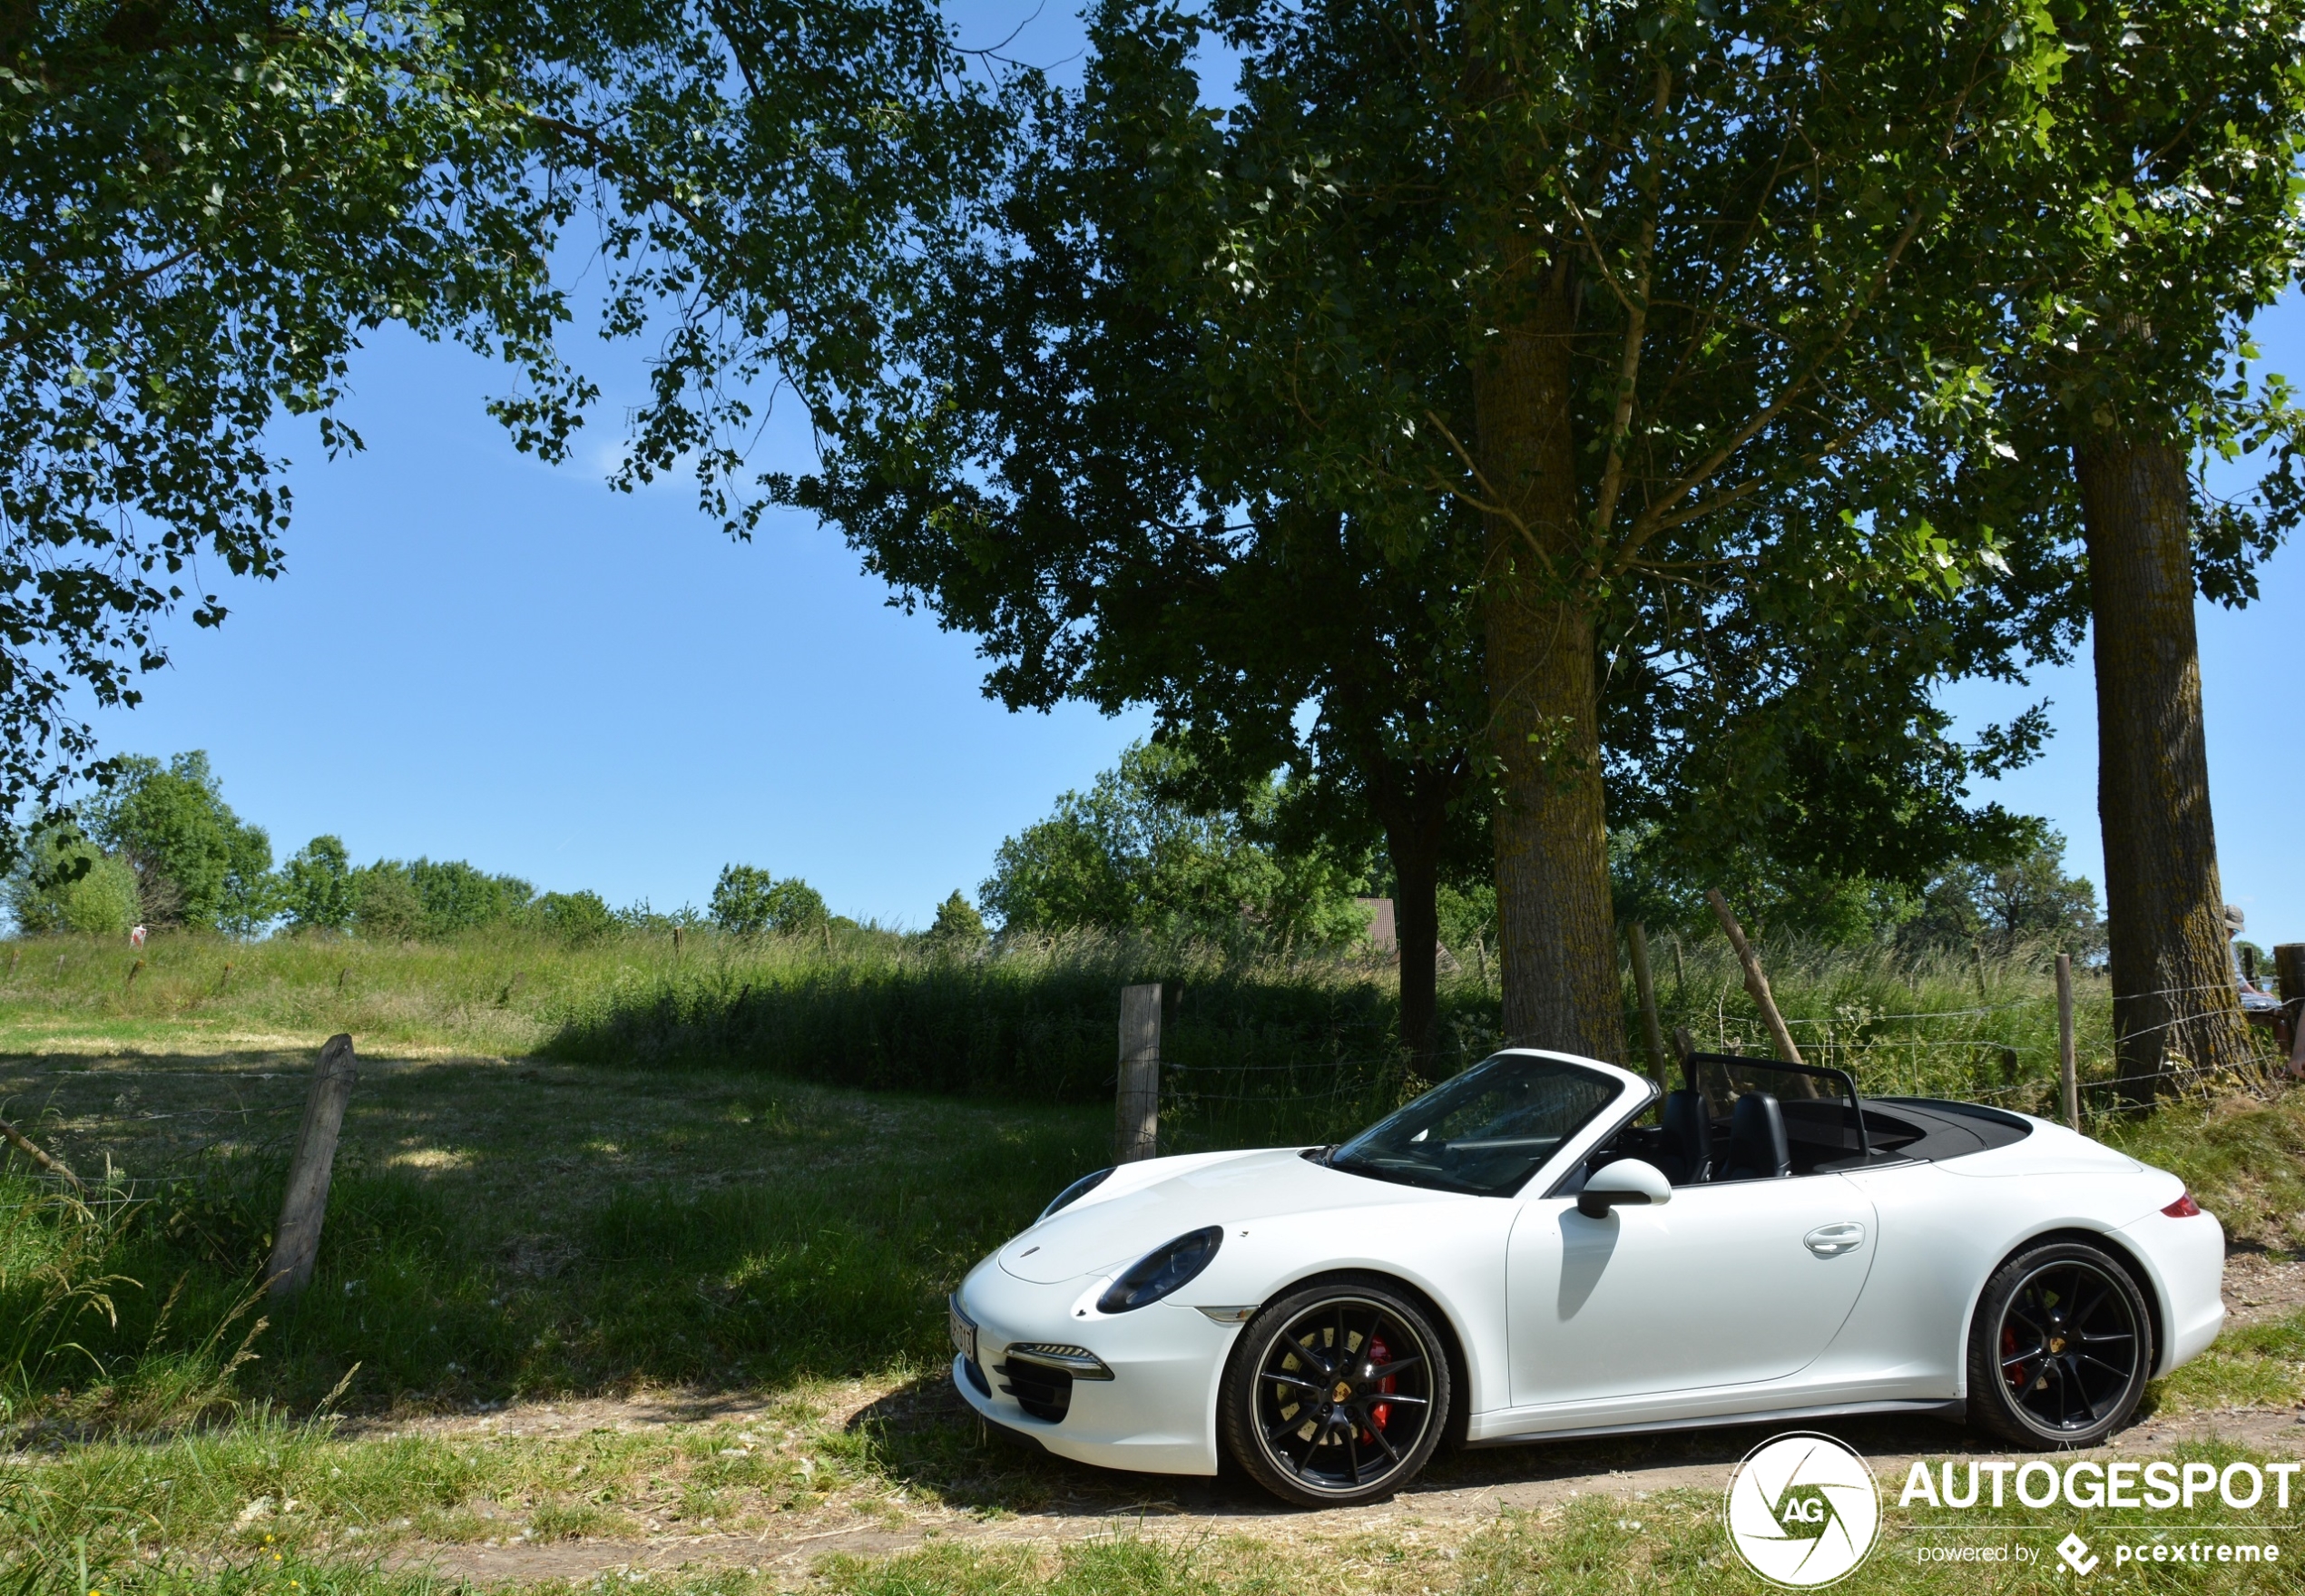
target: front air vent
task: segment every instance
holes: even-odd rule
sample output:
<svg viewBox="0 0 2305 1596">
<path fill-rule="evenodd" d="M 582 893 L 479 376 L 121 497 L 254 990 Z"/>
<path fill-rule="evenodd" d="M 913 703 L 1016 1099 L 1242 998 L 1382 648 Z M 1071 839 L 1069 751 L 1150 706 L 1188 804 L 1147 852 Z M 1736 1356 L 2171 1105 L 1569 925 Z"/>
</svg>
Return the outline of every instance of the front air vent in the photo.
<svg viewBox="0 0 2305 1596">
<path fill-rule="evenodd" d="M 1074 1376 L 1066 1368 L 1016 1356 L 1013 1351 L 1009 1361 L 996 1367 L 1008 1381 L 1000 1389 L 1015 1397 L 1026 1415 L 1047 1423 L 1061 1423 L 1068 1414 Z"/>
</svg>

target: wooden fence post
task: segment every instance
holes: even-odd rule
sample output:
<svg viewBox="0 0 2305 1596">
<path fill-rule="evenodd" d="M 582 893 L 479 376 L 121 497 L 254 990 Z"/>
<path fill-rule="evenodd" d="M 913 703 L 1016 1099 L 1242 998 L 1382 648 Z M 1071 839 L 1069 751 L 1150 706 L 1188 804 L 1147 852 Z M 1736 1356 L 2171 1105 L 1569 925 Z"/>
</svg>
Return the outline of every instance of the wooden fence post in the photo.
<svg viewBox="0 0 2305 1596">
<path fill-rule="evenodd" d="M 1746 988 L 1757 1004 L 1782 1061 L 1794 1063 L 1805 1062 L 1773 1001 L 1773 996 L 1757 957 L 1741 927 L 1718 889 L 1708 889 L 1707 896 L 1742 966 Z"/>
<path fill-rule="evenodd" d="M 4 1119 L 0 1119 L 0 1137 L 25 1153 L 37 1167 L 64 1180 L 77 1192 L 85 1192 L 84 1185 L 74 1171 L 49 1154 L 15 1126 Z"/>
<path fill-rule="evenodd" d="M 2071 955 L 2060 952 L 2055 958 L 2055 981 L 2059 1032 L 2059 1062 L 2063 1107 L 2067 1124 L 2076 1131 L 2082 1129 L 2077 1074 Z"/>
<path fill-rule="evenodd" d="M 2291 1039 L 2290 1066 L 2293 1072 L 2305 1067 L 2305 943 L 2278 945 L 2273 951 L 2279 994 L 2287 1012 Z"/>
<path fill-rule="evenodd" d="M 317 1255 L 336 1149 L 348 1100 L 357 1077 L 357 1061 L 350 1035 L 338 1033 L 325 1043 L 315 1072 L 290 1167 L 269 1271 L 269 1289 L 273 1297 L 287 1297 L 300 1292 L 309 1281 Z"/>
<path fill-rule="evenodd" d="M 1650 1057 L 1652 1076 L 1663 1086 L 1667 1078 L 1667 1057 L 1658 1013 L 1644 925 L 1637 918 L 1628 922 L 1628 939 L 1647 1053 Z"/>
<path fill-rule="evenodd" d="M 1123 987 L 1120 1012 L 1118 1083 L 1116 1103 L 1116 1156 L 1119 1162 L 1135 1161 L 1157 1156 L 1162 990 L 1158 983 Z"/>
</svg>

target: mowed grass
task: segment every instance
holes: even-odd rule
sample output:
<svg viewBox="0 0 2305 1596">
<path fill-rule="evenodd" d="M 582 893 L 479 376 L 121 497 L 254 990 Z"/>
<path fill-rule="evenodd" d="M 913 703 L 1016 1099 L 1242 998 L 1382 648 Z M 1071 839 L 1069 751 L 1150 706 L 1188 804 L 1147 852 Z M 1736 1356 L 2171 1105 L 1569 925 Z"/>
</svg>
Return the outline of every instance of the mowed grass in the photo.
<svg viewBox="0 0 2305 1596">
<path fill-rule="evenodd" d="M 748 1389 L 941 1361 L 944 1295 L 990 1247 L 1028 1221 L 1056 1190 L 1109 1158 L 1110 1111 L 847 1093 L 742 1073 L 368 1060 L 347 1119 L 316 1274 L 309 1291 L 285 1306 L 256 1298 L 309 1066 L 300 1055 L 226 1059 L 32 1060 L 0 1065 L 0 1091 L 42 1102 L 47 1124 L 93 1177 L 109 1166 L 117 1199 L 80 1210 L 15 1167 L 1 1194 L 0 1335 L 40 1318 L 43 1264 L 79 1248 L 78 1276 L 111 1278 L 101 1296 L 47 1308 L 41 1344 L 70 1345 L 19 1376 L 9 1418 L 82 1429 L 152 1416 L 137 1385 L 206 1343 L 228 1355 L 261 1317 L 232 1395 L 306 1412 L 337 1388 L 340 1412 L 423 1411 L 534 1396 L 663 1385 Z"/>
<path fill-rule="evenodd" d="M 750 1596 L 799 1584 L 840 1596 L 1249 1596 L 1323 1590 L 1349 1596 L 1605 1596 L 1637 1591 L 1741 1596 L 1774 1590 L 1740 1562 L 1723 1529 L 1718 1498 L 1709 1492 L 1678 1490 L 1646 1495 L 1582 1497 L 1540 1512 L 1508 1512 L 1477 1525 L 1422 1523 L 1412 1514 L 1306 1533 L 1181 1533 L 1148 1524 L 1059 1546 L 946 1539 L 891 1556 L 829 1555 L 797 1570 L 716 1569 L 542 1582 L 532 1590 L 571 1592 L 640 1583 L 679 1596 Z M 2305 1508 L 2234 1510 L 2212 1500 L 2187 1512 L 2174 1531 L 2143 1511 L 2003 1508 L 1983 1515 L 1896 1507 L 1892 1483 L 1878 1542 L 1869 1560 L 1837 1588 L 1856 1592 L 2051 1591 L 2074 1588 L 2054 1550 L 2065 1532 L 2079 1533 L 2103 1560 L 2094 1581 L 2115 1588 L 2207 1593 L 2294 1590 Z M 412 1566 L 323 1552 L 250 1521 L 238 1542 L 196 1560 L 134 1552 L 112 1558 L 104 1542 L 57 1539 L 71 1524 L 40 1514 L 20 1484 L 11 1492 L 20 1523 L 60 1553 L 51 1564 L 0 1552 L 0 1569 L 24 1596 L 138 1593 L 414 1596 L 439 1586 Z M 2282 1561 L 2267 1564 L 2198 1562 L 2117 1569 L 2114 1546 L 2156 1541 L 2273 1543 Z M 1927 1551 L 1965 1546 L 2029 1550 L 2030 1560 L 1954 1564 L 1925 1560 Z M 2212 1444 L 2176 1449 L 2173 1458 L 2223 1466 L 2251 1454 Z"/>
</svg>

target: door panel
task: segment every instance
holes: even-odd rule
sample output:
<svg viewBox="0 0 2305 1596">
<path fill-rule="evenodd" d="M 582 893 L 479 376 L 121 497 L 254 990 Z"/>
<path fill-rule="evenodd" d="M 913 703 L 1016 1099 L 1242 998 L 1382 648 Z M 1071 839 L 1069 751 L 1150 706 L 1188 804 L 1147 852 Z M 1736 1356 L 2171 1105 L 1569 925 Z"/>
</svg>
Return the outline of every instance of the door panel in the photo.
<svg viewBox="0 0 2305 1596">
<path fill-rule="evenodd" d="M 1508 1346 L 1515 1407 L 1662 1393 L 1783 1378 L 1814 1361 L 1848 1317 L 1869 1271 L 1878 1229 L 1875 1209 L 1862 1190 L 1838 1174 L 1676 1188 L 1667 1205 L 1618 1207 L 1599 1220 L 1578 1214 L 1573 1199 L 1538 1199 L 1525 1203 L 1508 1240 Z"/>
</svg>

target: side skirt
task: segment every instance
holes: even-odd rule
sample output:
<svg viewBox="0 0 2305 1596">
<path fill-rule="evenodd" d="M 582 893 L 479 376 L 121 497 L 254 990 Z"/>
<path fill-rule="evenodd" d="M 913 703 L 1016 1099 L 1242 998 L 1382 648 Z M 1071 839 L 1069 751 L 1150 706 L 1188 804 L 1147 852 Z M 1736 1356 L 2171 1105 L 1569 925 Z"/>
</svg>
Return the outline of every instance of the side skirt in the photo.
<svg viewBox="0 0 2305 1596">
<path fill-rule="evenodd" d="M 1780 1422 L 1874 1415 L 1906 1415 L 1932 1417 L 1957 1424 L 1966 1418 L 1966 1401 L 1957 1400 L 1896 1400 L 1791 1407 L 1746 1413 L 1732 1413 L 1633 1423 L 1610 1424 L 1570 1428 L 1522 1431 L 1464 1442 L 1467 1448 L 1484 1448 L 1601 1436 L 1702 1429 L 1730 1428 Z"/>
</svg>

